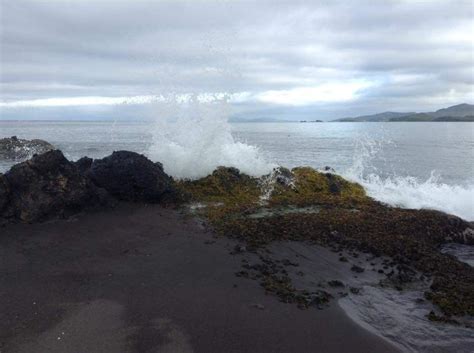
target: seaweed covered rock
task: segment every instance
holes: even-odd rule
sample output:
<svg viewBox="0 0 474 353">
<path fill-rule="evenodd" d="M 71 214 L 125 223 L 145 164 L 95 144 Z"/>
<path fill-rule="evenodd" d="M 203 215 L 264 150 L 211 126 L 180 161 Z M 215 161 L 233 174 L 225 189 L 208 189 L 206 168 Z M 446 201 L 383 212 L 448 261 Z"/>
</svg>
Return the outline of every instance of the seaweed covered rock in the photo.
<svg viewBox="0 0 474 353">
<path fill-rule="evenodd" d="M 221 203 L 247 209 L 261 206 L 265 204 L 272 206 L 284 206 L 289 205 L 300 206 L 320 204 L 325 205 L 341 205 L 346 204 L 349 208 L 356 204 L 363 204 L 373 201 L 366 196 L 364 189 L 358 184 L 347 181 L 338 175 L 321 173 L 309 167 L 294 168 L 291 171 L 283 167 L 275 168 L 271 174 L 256 178 L 240 173 L 238 169 L 234 168 L 219 167 L 210 175 L 197 180 L 180 182 L 179 186 L 183 193 L 191 194 L 192 201 Z"/>
<path fill-rule="evenodd" d="M 27 222 L 38 221 L 57 216 L 66 216 L 86 208 L 106 204 L 108 200 L 106 192 L 98 188 L 89 180 L 80 173 L 75 165 L 68 161 L 59 150 L 54 150 L 38 155 L 27 161 L 13 166 L 3 177 L 8 189 L 9 201 L 2 212 L 3 218 L 11 218 Z"/>
<path fill-rule="evenodd" d="M 245 212 L 249 212 L 258 207 L 261 196 L 261 188 L 259 184 L 259 179 L 241 173 L 238 169 L 230 167 L 218 167 L 212 174 L 197 180 L 183 180 L 177 181 L 176 185 L 183 200 L 189 201 L 206 206 L 200 209 L 206 213 L 205 216 L 212 222 L 216 222 L 225 221 L 229 215 L 238 214 Z"/>
<path fill-rule="evenodd" d="M 105 189 L 111 194 L 121 200 L 134 201 L 159 202 L 170 195 L 174 193 L 174 189 L 172 180 L 163 170 L 162 164 L 154 163 L 144 156 L 134 152 L 124 151 L 116 151 L 111 155 L 102 159 L 94 160 L 87 171 L 86 174 L 96 185 Z M 85 168 L 86 160 L 81 168 Z"/>
<path fill-rule="evenodd" d="M 291 184 L 276 183 L 272 191 L 270 199 L 270 203 L 274 205 L 280 204 L 287 205 L 295 205 L 334 204 L 341 205 L 346 204 L 349 206 L 368 202 L 371 200 L 367 197 L 364 188 L 358 184 L 350 182 L 337 175 L 329 173 L 321 173 L 309 167 L 299 167 L 291 170 L 291 174 L 293 175 Z"/>
<path fill-rule="evenodd" d="M 41 154 L 48 151 L 53 150 L 55 147 L 49 143 L 43 140 L 38 139 L 28 140 L 24 139 L 20 139 L 15 136 L 8 138 L 4 138 L 0 139 L 0 159 L 14 159 L 23 160 L 31 157 L 35 154 Z"/>
<path fill-rule="evenodd" d="M 260 194 L 259 184 L 257 179 L 241 173 L 238 169 L 231 167 L 218 167 L 212 174 L 197 180 L 187 180 L 179 182 L 178 184 L 182 192 L 186 194 L 188 199 L 199 202 L 217 202 L 227 204 L 250 204 L 258 201 Z"/>
</svg>

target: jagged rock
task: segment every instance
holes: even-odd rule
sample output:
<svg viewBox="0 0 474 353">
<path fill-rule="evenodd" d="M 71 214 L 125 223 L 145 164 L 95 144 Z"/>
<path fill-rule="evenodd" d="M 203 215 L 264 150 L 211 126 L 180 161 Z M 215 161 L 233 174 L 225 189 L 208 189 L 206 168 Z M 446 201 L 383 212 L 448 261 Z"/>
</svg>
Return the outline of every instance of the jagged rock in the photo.
<svg viewBox="0 0 474 353">
<path fill-rule="evenodd" d="M 294 182 L 294 177 L 292 173 L 289 169 L 282 167 L 278 167 L 273 170 L 273 171 L 275 177 L 275 181 L 279 184 L 285 187 L 292 187 Z"/>
<path fill-rule="evenodd" d="M 109 156 L 102 159 L 94 160 L 86 174 L 96 185 L 105 189 L 111 194 L 121 200 L 134 201 L 159 202 L 175 191 L 172 185 L 172 180 L 163 170 L 162 166 L 158 163 L 154 163 L 144 156 L 134 152 L 124 151 L 118 151 Z"/>
<path fill-rule="evenodd" d="M 76 167 L 78 168 L 81 173 L 85 173 L 89 171 L 93 162 L 93 159 L 88 157 L 83 157 L 81 158 L 75 162 L 73 162 Z"/>
<path fill-rule="evenodd" d="M 323 171 L 333 173 L 335 173 L 335 169 L 329 166 L 325 166 L 323 169 Z"/>
<path fill-rule="evenodd" d="M 23 139 L 19 139 L 15 136 L 8 138 L 4 138 L 0 139 L 0 159 L 14 159 L 22 160 L 30 158 L 35 154 L 39 154 L 55 149 L 55 147 L 49 143 L 43 140 L 37 139 L 29 140 Z"/>
<path fill-rule="evenodd" d="M 59 150 L 53 150 L 42 154 L 38 155 L 27 161 L 13 166 L 3 177 L 6 181 L 9 189 L 10 201 L 1 214 L 4 218 L 11 218 L 27 222 L 38 221 L 57 216 L 66 216 L 86 208 L 106 204 L 109 200 L 106 191 L 99 188 L 79 172 L 78 168 L 72 163 L 67 160 Z"/>
</svg>

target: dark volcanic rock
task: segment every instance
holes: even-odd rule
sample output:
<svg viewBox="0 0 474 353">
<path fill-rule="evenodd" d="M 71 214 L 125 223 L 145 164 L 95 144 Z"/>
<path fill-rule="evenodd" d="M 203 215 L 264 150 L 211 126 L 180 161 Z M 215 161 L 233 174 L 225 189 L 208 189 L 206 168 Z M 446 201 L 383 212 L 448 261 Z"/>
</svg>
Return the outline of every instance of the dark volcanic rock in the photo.
<svg viewBox="0 0 474 353">
<path fill-rule="evenodd" d="M 467 222 L 460 218 L 453 215 L 449 215 L 445 214 L 444 216 L 447 217 L 449 225 L 456 229 L 457 228 L 464 228 L 463 231 L 452 232 L 444 238 L 444 242 L 453 242 L 470 245 L 474 245 L 474 226 L 473 222 Z M 442 211 L 438 213 L 443 214 Z"/>
<path fill-rule="evenodd" d="M 87 174 L 96 185 L 105 189 L 111 194 L 122 200 L 135 201 L 158 202 L 175 191 L 172 185 L 172 179 L 164 172 L 161 164 L 152 162 L 144 156 L 134 152 L 124 151 L 118 151 L 109 156 L 99 160 L 94 160 Z"/>
<path fill-rule="evenodd" d="M 365 269 L 359 266 L 355 265 L 354 264 L 351 268 L 351 271 L 358 273 L 361 273 L 365 271 Z"/>
<path fill-rule="evenodd" d="M 332 287 L 345 287 L 344 283 L 338 280 L 330 280 L 332 281 L 328 281 L 328 285 Z"/>
<path fill-rule="evenodd" d="M 328 180 L 329 189 L 331 193 L 336 194 L 340 194 L 341 190 L 343 189 L 343 185 L 342 185 L 340 180 L 336 175 L 329 173 L 327 173 L 325 174 Z"/>
<path fill-rule="evenodd" d="M 290 170 L 286 168 L 282 167 L 277 167 L 279 168 L 275 168 L 273 172 L 274 172 L 276 182 L 281 185 L 283 186 L 290 187 L 294 182 L 294 177 Z"/>
<path fill-rule="evenodd" d="M 37 139 L 30 140 L 22 139 L 18 139 L 15 135 L 10 138 L 6 138 L 0 139 L 0 159 L 24 159 L 31 158 L 35 154 L 40 154 L 56 148 L 49 143 L 43 140 Z"/>
<path fill-rule="evenodd" d="M 72 163 L 78 168 L 81 173 L 85 173 L 89 171 L 92 165 L 93 161 L 93 159 L 88 157 L 83 157 L 81 158 L 75 162 Z"/>
<path fill-rule="evenodd" d="M 107 203 L 108 199 L 107 194 L 104 190 L 97 187 L 89 180 L 81 174 L 76 166 L 67 160 L 59 150 L 54 150 L 36 156 L 25 162 L 13 166 L 3 177 L 2 181 L 6 181 L 6 190 L 10 197 L 8 203 L 0 214 L 5 218 L 11 218 L 27 222 L 39 221 L 56 216 L 66 216 L 86 208 Z"/>
<path fill-rule="evenodd" d="M 0 173 L 0 215 L 2 214 L 4 209 L 6 209 L 8 204 L 10 200 L 10 188 L 6 178 L 3 174 Z"/>
</svg>

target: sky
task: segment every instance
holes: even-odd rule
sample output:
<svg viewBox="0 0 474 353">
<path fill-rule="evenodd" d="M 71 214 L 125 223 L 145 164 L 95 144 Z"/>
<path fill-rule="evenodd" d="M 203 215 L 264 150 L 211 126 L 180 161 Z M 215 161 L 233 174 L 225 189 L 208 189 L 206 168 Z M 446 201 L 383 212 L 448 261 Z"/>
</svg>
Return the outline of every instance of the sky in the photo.
<svg viewBox="0 0 474 353">
<path fill-rule="evenodd" d="M 457 104 L 474 102 L 474 6 L 472 1 L 261 1 L 194 1 L 188 2 L 95 0 L 91 1 L 41 0 L 1 0 L 0 8 L 0 120 L 23 119 L 127 119 L 144 120 L 153 118 L 158 105 L 171 101 L 183 104 L 191 99 L 201 102 L 224 101 L 231 107 L 231 117 L 237 119 L 327 120 L 386 111 L 430 111 Z"/>
</svg>

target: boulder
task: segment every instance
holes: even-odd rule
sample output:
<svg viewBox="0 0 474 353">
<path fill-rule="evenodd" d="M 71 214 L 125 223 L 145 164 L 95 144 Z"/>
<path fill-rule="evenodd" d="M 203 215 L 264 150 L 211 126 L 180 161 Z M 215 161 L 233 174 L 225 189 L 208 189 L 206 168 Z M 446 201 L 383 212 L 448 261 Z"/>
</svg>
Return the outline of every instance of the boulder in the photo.
<svg viewBox="0 0 474 353">
<path fill-rule="evenodd" d="M 5 218 L 11 218 L 26 222 L 40 221 L 49 218 L 58 216 L 63 217 L 86 208 L 107 204 L 109 200 L 106 191 L 97 187 L 81 173 L 75 165 L 67 160 L 59 150 L 54 150 L 35 156 L 32 159 L 14 166 L 3 176 L 9 189 L 10 201 L 1 214 Z"/>
<path fill-rule="evenodd" d="M 134 152 L 124 151 L 116 151 L 111 155 L 102 159 L 94 160 L 86 174 L 96 185 L 105 189 L 112 195 L 121 200 L 132 201 L 159 202 L 174 193 L 174 189 L 172 180 L 163 170 L 161 163 L 154 163 L 144 156 Z"/>
<path fill-rule="evenodd" d="M 23 139 L 19 139 L 15 136 L 8 138 L 4 138 L 0 139 L 0 159 L 5 159 L 22 160 L 30 158 L 36 154 L 41 154 L 48 151 L 55 149 L 55 147 L 49 143 L 43 140 L 37 139 L 29 140 Z"/>
</svg>

